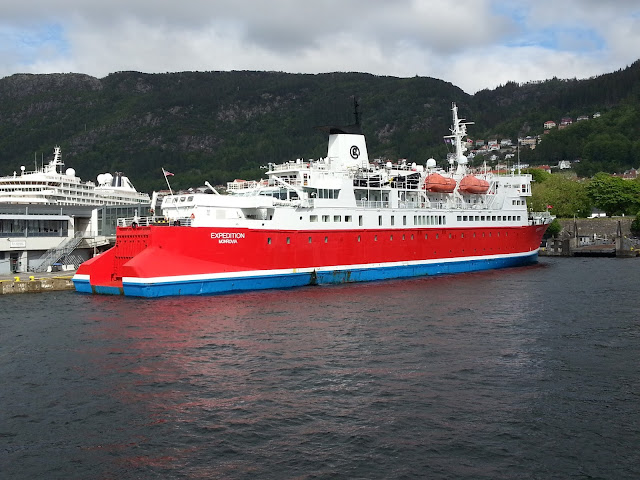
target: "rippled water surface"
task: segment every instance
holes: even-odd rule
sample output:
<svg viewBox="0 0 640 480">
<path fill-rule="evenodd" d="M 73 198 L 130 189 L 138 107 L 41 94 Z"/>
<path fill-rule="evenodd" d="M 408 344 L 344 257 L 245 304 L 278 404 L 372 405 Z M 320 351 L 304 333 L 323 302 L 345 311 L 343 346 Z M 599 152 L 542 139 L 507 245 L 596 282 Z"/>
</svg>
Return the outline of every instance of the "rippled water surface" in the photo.
<svg viewBox="0 0 640 480">
<path fill-rule="evenodd" d="M 0 477 L 5 478 L 449 478 L 461 479 L 640 478 L 640 259 L 541 259 L 537 266 L 454 276 L 204 297 L 147 300 L 83 295 L 72 292 L 0 296 Z"/>
</svg>

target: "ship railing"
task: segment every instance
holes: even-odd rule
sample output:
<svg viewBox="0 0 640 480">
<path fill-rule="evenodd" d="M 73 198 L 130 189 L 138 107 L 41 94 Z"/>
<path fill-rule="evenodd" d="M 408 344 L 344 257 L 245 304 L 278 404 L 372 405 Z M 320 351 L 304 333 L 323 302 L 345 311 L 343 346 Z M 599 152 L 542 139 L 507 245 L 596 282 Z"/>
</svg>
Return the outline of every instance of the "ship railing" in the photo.
<svg viewBox="0 0 640 480">
<path fill-rule="evenodd" d="M 153 225 L 167 225 L 192 226 L 192 219 L 189 217 L 176 218 L 168 219 L 163 216 L 148 216 L 144 217 L 133 217 L 117 218 L 117 227 L 131 227 L 135 225 L 137 227 L 147 227 Z"/>
<path fill-rule="evenodd" d="M 551 223 L 555 217 L 547 211 L 541 212 L 529 212 L 528 220 L 531 225 L 542 225 L 546 224 Z"/>
<path fill-rule="evenodd" d="M 386 201 L 378 201 L 360 200 L 356 200 L 356 203 L 357 207 L 370 208 L 389 208 L 390 202 Z"/>
<path fill-rule="evenodd" d="M 425 202 L 404 201 L 400 201 L 398 205 L 398 208 L 403 209 L 411 209 L 422 208 L 425 206 Z"/>
</svg>

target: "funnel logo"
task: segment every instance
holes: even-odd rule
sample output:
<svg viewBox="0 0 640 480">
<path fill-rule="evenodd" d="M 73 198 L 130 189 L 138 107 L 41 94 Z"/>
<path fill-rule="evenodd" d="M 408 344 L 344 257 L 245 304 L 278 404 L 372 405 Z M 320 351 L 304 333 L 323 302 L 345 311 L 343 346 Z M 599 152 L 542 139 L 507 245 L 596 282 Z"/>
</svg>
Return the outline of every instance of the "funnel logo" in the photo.
<svg viewBox="0 0 640 480">
<path fill-rule="evenodd" d="M 358 147 L 354 145 L 350 149 L 350 154 L 353 159 L 357 159 L 360 155 L 360 151 Z"/>
</svg>

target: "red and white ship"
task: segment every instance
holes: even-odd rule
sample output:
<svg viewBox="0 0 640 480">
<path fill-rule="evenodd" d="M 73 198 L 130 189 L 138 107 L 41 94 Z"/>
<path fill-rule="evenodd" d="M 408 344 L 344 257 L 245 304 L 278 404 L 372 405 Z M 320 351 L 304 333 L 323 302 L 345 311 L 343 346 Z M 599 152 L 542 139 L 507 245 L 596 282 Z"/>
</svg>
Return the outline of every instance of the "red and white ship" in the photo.
<svg viewBox="0 0 640 480">
<path fill-rule="evenodd" d="M 356 111 L 356 125 L 324 128 L 329 134 L 327 157 L 316 160 L 299 160 L 269 165 L 265 182 L 234 182 L 229 195 L 198 193 L 169 195 L 162 202 L 162 217 L 118 219 L 116 246 L 82 264 L 73 279 L 78 292 L 154 297 L 172 295 L 188 295 L 362 281 L 464 272 L 536 263 L 542 236 L 552 219 L 548 212 L 528 213 L 527 200 L 531 195 L 531 176 L 517 171 L 502 176 L 490 173 L 474 175 L 468 173 L 465 142 L 466 126 L 454 106 L 450 139 L 455 146 L 448 170 L 437 167 L 434 159 L 428 159 L 426 166 L 406 163 L 379 165 L 370 162 Z"/>
</svg>

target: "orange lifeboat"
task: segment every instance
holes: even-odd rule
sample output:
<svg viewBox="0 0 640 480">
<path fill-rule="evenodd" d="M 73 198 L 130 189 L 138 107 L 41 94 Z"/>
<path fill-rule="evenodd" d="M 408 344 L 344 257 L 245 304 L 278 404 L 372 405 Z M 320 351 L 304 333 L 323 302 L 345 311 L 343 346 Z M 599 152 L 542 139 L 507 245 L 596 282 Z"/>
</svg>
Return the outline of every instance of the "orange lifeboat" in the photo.
<svg viewBox="0 0 640 480">
<path fill-rule="evenodd" d="M 437 173 L 432 173 L 426 177 L 424 187 L 427 191 L 437 193 L 452 193 L 456 187 L 456 183 L 455 179 L 451 178 L 444 177 Z"/>
<path fill-rule="evenodd" d="M 477 194 L 482 194 L 486 193 L 489 189 L 489 183 L 485 180 L 480 179 L 472 175 L 468 175 L 463 178 L 460 182 L 459 191 L 464 193 Z"/>
</svg>

